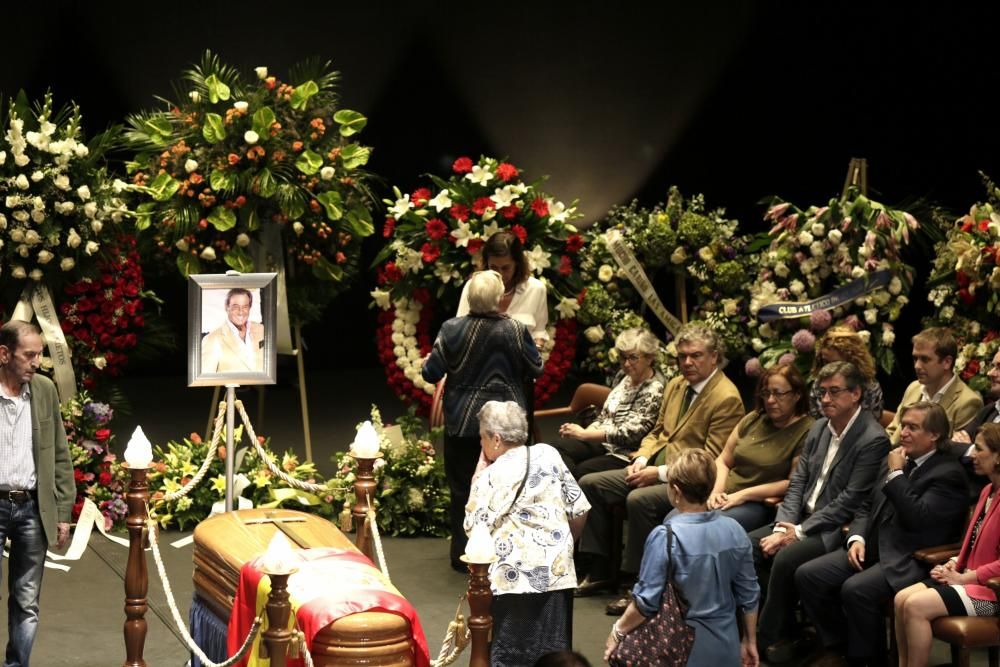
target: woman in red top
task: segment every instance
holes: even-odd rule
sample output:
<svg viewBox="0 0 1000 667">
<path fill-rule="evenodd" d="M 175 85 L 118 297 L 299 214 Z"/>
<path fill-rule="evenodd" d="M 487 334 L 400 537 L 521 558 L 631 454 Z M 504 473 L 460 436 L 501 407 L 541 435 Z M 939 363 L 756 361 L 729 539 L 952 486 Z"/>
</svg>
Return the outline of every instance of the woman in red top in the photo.
<svg viewBox="0 0 1000 667">
<path fill-rule="evenodd" d="M 976 438 L 973 461 L 976 472 L 987 477 L 990 483 L 983 488 L 957 558 L 932 569 L 930 579 L 904 589 L 895 596 L 895 629 L 899 651 L 899 666 L 904 667 L 927 666 L 933 639 L 931 621 L 942 616 L 996 616 L 1000 608 L 996 594 L 984 584 L 991 578 L 1000 576 L 1000 513 L 997 498 L 1000 487 L 1000 424 L 990 423 L 981 428 Z"/>
</svg>

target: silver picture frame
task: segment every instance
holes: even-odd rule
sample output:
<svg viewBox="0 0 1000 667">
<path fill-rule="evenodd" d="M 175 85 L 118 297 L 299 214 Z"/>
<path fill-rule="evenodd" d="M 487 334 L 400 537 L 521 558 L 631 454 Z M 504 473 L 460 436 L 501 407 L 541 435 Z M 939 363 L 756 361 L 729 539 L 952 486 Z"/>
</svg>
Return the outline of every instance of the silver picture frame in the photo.
<svg viewBox="0 0 1000 667">
<path fill-rule="evenodd" d="M 255 385 L 272 384 L 276 383 L 277 348 L 276 343 L 277 273 L 252 273 L 248 274 L 205 274 L 189 276 L 188 291 L 188 386 Z M 231 290 L 240 290 L 235 296 L 241 296 L 244 290 L 251 295 L 249 306 L 234 306 L 237 312 L 245 311 L 251 338 L 245 350 L 235 351 L 235 327 L 230 322 L 228 303 Z M 229 339 L 227 327 L 234 330 Z"/>
</svg>

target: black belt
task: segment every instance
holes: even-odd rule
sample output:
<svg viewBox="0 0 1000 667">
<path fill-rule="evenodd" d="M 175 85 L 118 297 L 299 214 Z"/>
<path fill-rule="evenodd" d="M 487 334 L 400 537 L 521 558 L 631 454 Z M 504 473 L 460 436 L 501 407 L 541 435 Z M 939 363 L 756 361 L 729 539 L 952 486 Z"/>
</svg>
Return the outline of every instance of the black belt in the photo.
<svg viewBox="0 0 1000 667">
<path fill-rule="evenodd" d="M 0 500 L 6 500 L 16 504 L 21 504 L 37 497 L 37 492 L 34 490 L 4 490 L 0 489 Z"/>
</svg>

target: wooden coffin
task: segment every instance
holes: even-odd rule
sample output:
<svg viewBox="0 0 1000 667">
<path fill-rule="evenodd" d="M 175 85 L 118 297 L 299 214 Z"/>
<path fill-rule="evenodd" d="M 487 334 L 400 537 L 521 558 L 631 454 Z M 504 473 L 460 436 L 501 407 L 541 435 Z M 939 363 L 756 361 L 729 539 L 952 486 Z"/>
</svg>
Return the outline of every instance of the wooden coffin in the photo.
<svg viewBox="0 0 1000 667">
<path fill-rule="evenodd" d="M 304 548 L 321 547 L 355 548 L 352 542 L 334 525 L 322 518 L 290 510 L 248 509 L 213 516 L 201 522 L 194 531 L 194 566 L 193 579 L 195 591 L 220 619 L 229 620 L 243 564 L 263 553 L 279 526 L 292 543 Z M 402 616 L 386 612 L 368 611 L 344 617 L 330 624 L 316 635 L 311 650 L 316 667 L 341 667 L 359 665 L 402 667 L 412 664 L 413 647 L 409 622 Z"/>
</svg>

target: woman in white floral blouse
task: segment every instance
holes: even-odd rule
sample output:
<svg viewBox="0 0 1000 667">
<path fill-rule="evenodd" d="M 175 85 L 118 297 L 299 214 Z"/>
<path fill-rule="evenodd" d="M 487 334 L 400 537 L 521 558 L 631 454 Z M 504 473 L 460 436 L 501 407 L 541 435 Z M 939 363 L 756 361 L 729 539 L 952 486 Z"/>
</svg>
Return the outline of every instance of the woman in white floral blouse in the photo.
<svg viewBox="0 0 1000 667">
<path fill-rule="evenodd" d="M 526 445 L 528 429 L 524 410 L 515 402 L 490 401 L 478 412 L 483 456 L 489 464 L 474 480 L 466 510 L 465 529 L 468 534 L 476 523 L 484 523 L 492 533 L 497 559 L 489 568 L 493 596 L 493 638 L 491 646 L 491 665 L 495 667 L 532 665 L 543 654 L 571 648 L 573 592 L 577 584 L 573 559 L 574 541 L 582 530 L 590 505 L 556 450 L 547 444 Z"/>
</svg>

